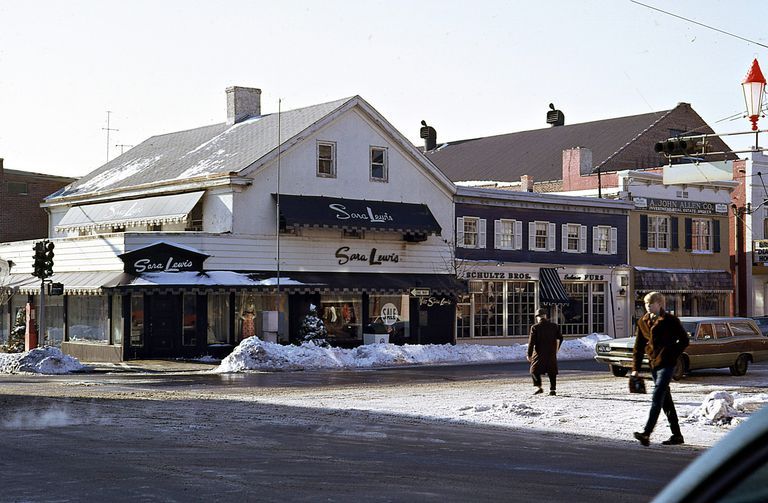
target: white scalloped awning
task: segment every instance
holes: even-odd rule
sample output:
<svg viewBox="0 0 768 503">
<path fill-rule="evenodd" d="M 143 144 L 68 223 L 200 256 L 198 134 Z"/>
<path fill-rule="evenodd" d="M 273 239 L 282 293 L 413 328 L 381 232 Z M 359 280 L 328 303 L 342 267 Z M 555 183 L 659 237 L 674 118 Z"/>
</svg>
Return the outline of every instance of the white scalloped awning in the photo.
<svg viewBox="0 0 768 503">
<path fill-rule="evenodd" d="M 62 283 L 64 287 L 64 293 L 70 295 L 97 295 L 103 293 L 103 286 L 110 284 L 123 273 L 119 271 L 84 271 L 82 272 L 72 272 L 56 273 L 47 281 Z M 12 274 L 5 287 L 10 289 L 12 293 L 31 295 L 39 295 L 41 283 L 40 279 L 28 274 Z"/>
<path fill-rule="evenodd" d="M 198 191 L 189 193 L 161 196 L 77 206 L 70 208 L 56 227 L 56 231 L 73 231 L 97 229 L 108 229 L 114 227 L 144 225 L 153 225 L 184 222 L 205 191 Z"/>
</svg>

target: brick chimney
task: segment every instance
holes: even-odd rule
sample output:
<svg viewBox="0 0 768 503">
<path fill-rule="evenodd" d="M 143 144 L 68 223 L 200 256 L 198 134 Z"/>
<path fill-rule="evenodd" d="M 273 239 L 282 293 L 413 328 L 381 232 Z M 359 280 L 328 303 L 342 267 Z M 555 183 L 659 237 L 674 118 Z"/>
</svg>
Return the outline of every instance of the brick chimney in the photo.
<svg viewBox="0 0 768 503">
<path fill-rule="evenodd" d="M 261 115 L 261 105 L 260 101 L 261 89 L 235 86 L 226 88 L 227 104 L 227 124 L 232 125 L 240 122 L 248 118 Z"/>
<path fill-rule="evenodd" d="M 582 179 L 582 175 L 587 175 L 591 174 L 593 167 L 592 150 L 582 147 L 577 147 L 569 149 L 563 150 L 562 157 L 562 165 L 563 191 L 574 190 L 579 190 L 585 188 L 589 188 Z"/>
<path fill-rule="evenodd" d="M 521 180 L 520 191 L 533 192 L 534 190 L 534 178 L 529 175 L 522 175 Z"/>
</svg>

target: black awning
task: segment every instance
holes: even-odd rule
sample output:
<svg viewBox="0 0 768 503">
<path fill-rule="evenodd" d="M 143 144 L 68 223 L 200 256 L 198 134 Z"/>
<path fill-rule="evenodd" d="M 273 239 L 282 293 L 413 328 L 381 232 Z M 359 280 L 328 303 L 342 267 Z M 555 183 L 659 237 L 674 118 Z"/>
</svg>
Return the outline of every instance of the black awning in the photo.
<svg viewBox="0 0 768 503">
<path fill-rule="evenodd" d="M 635 270 L 635 290 L 641 292 L 657 291 L 663 293 L 704 292 L 715 292 L 728 293 L 734 290 L 733 278 L 729 272 L 720 270 L 700 271 L 688 271 L 652 269 L 654 270 Z"/>
<path fill-rule="evenodd" d="M 318 292 L 353 292 L 406 294 L 415 289 L 429 289 L 431 295 L 458 295 L 467 292 L 467 283 L 449 274 L 402 274 L 356 273 L 304 272 L 296 272 L 284 271 L 281 275 L 281 290 L 289 292 L 303 293 Z M 253 279 L 268 278 L 273 287 L 275 283 L 274 272 L 250 274 Z"/>
<path fill-rule="evenodd" d="M 441 228 L 426 204 L 404 203 L 385 201 L 373 201 L 317 196 L 287 195 L 280 193 L 280 224 L 286 227 L 325 227 L 364 230 L 394 231 L 410 234 L 441 234 Z"/>
<path fill-rule="evenodd" d="M 552 268 L 540 268 L 539 298 L 542 305 L 566 305 L 570 304 L 570 300 L 566 292 L 556 269 Z"/>
</svg>

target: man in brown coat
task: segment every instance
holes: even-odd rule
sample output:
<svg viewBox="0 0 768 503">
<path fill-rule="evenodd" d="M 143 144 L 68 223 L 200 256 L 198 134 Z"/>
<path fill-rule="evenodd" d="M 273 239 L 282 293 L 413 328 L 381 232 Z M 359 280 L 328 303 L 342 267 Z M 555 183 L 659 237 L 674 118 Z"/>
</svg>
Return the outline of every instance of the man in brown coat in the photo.
<svg viewBox="0 0 768 503">
<path fill-rule="evenodd" d="M 658 292 L 651 292 L 645 296 L 644 300 L 647 313 L 637 322 L 636 337 L 633 352 L 632 376 L 636 376 L 641 367 L 643 358 L 647 354 L 654 382 L 654 389 L 652 397 L 652 403 L 647 422 L 642 432 L 635 432 L 634 436 L 643 446 L 649 446 L 651 436 L 662 409 L 668 420 L 672 436 L 661 443 L 665 445 L 678 445 L 684 442 L 670 390 L 670 383 L 679 357 L 689 344 L 688 335 L 677 317 L 665 311 L 665 296 Z"/>
<path fill-rule="evenodd" d="M 536 390 L 533 395 L 543 393 L 541 375 L 547 373 L 550 384 L 550 395 L 556 395 L 556 376 L 558 372 L 557 359 L 557 353 L 563 341 L 563 337 L 558 325 L 548 320 L 546 311 L 540 308 L 536 312 L 537 323 L 531 326 L 528 345 L 527 359 L 531 363 L 530 371 Z"/>
</svg>

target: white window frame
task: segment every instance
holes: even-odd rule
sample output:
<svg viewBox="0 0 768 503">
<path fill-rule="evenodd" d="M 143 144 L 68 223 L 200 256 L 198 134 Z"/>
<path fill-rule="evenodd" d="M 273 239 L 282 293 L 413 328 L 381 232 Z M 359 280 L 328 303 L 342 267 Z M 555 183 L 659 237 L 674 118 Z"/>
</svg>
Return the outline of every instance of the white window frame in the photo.
<svg viewBox="0 0 768 503">
<path fill-rule="evenodd" d="M 617 228 L 610 226 L 593 226 L 593 254 L 609 255 L 613 255 L 617 254 Z M 601 242 L 604 242 L 606 246 L 606 250 L 601 250 Z"/>
<path fill-rule="evenodd" d="M 463 217 L 457 217 L 456 232 L 456 246 L 463 248 L 485 248 L 486 236 L 486 220 L 478 217 L 465 216 Z M 467 237 L 475 234 L 475 243 L 467 243 Z M 475 224 L 475 230 L 467 234 L 467 227 L 473 223 Z"/>
<path fill-rule="evenodd" d="M 316 174 L 318 177 L 335 178 L 336 174 L 337 157 L 336 152 L 336 143 L 327 141 L 318 141 L 316 148 Z M 326 160 L 330 160 L 331 169 L 329 174 L 321 171 L 321 162 Z M 331 151 L 331 159 L 321 158 L 321 147 L 330 147 Z"/>
<path fill-rule="evenodd" d="M 691 253 L 700 254 L 713 254 L 713 228 L 712 219 L 700 218 L 691 218 Z M 706 234 L 701 234 L 700 232 L 701 224 L 706 224 Z M 709 244 L 705 247 L 700 247 L 700 240 L 707 240 Z"/>
<path fill-rule="evenodd" d="M 556 224 L 545 221 L 531 221 L 529 224 L 529 251 L 553 251 L 556 249 L 555 244 Z M 543 237 L 545 241 L 545 246 L 541 247 L 537 246 L 536 241 L 536 237 Z M 544 229 L 544 235 L 537 235 L 537 229 Z"/>
<path fill-rule="evenodd" d="M 374 146 L 369 147 L 369 177 L 371 181 L 380 182 L 388 182 L 388 149 L 384 147 Z M 382 163 L 374 163 L 374 150 L 382 152 Z M 373 174 L 374 165 L 381 166 L 382 173 L 382 177 L 375 177 Z"/>
<path fill-rule="evenodd" d="M 505 250 L 518 250 L 522 249 L 522 221 L 511 219 L 499 219 L 494 221 L 494 248 Z"/>
<path fill-rule="evenodd" d="M 647 250 L 653 252 L 670 252 L 671 228 L 671 220 L 669 216 L 657 215 L 648 215 L 648 227 L 647 232 L 648 246 Z M 655 221 L 661 222 L 666 220 L 666 232 L 661 232 L 657 230 L 653 230 Z M 658 246 L 659 236 L 664 235 L 666 242 L 666 247 L 662 247 Z M 651 246 L 652 234 L 654 237 L 654 246 Z M 661 227 L 658 224 L 656 228 Z"/>
<path fill-rule="evenodd" d="M 561 250 L 566 253 L 586 253 L 587 227 L 581 224 L 569 223 L 561 225 Z M 571 247 L 571 241 L 575 239 L 575 247 Z M 574 235 L 572 236 L 572 230 Z"/>
</svg>

